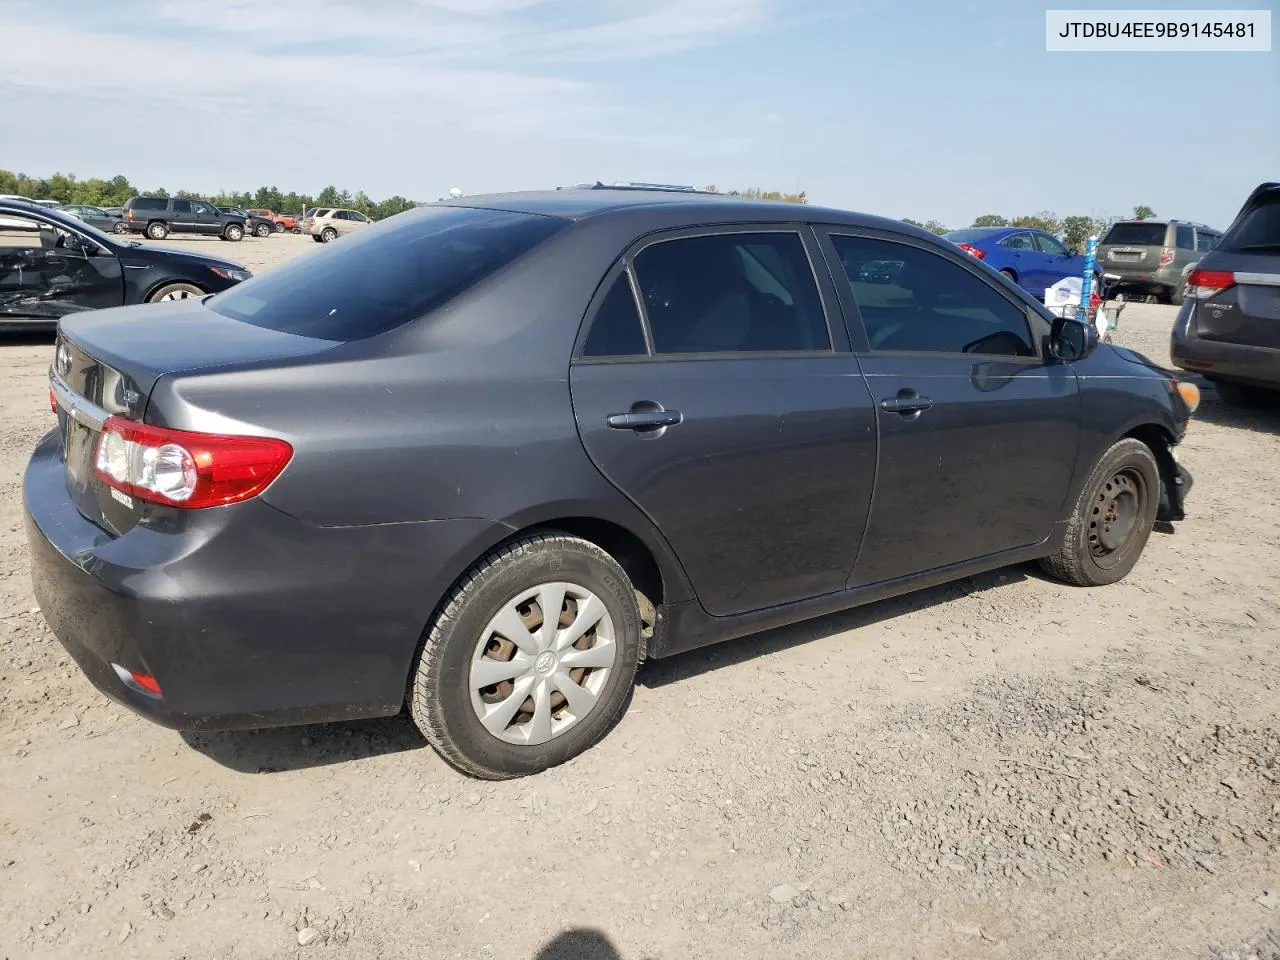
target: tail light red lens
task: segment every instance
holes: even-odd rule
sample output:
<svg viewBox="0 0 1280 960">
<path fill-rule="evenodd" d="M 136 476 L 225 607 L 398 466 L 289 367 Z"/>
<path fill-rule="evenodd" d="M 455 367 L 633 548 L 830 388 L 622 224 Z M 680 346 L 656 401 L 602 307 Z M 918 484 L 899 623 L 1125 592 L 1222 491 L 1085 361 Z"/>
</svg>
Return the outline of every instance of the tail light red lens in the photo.
<svg viewBox="0 0 1280 960">
<path fill-rule="evenodd" d="M 1175 249 L 1166 247 L 1161 250 L 1159 261 L 1160 266 L 1168 265 L 1174 262 L 1175 258 Z"/>
<path fill-rule="evenodd" d="M 987 254 L 985 250 L 967 243 L 962 242 L 958 244 L 960 249 L 979 259 L 984 259 Z"/>
<path fill-rule="evenodd" d="M 1229 271 L 1218 271 L 1194 269 L 1189 272 L 1187 280 L 1187 296 L 1198 299 L 1207 299 L 1217 295 L 1232 287 L 1236 283 L 1234 273 Z"/>
<path fill-rule="evenodd" d="M 241 502 L 259 494 L 281 473 L 293 455 L 293 448 L 283 440 L 261 437 L 217 435 L 165 428 L 113 416 L 105 422 L 95 453 L 95 473 L 102 482 L 118 491 L 148 501 L 189 510 Z"/>
</svg>

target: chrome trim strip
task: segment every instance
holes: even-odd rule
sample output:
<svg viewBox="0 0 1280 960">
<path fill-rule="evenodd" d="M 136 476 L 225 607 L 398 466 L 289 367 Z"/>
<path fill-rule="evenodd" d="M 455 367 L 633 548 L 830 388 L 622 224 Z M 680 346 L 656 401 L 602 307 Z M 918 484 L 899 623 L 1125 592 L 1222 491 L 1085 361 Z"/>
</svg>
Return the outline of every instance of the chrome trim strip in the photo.
<svg viewBox="0 0 1280 960">
<path fill-rule="evenodd" d="M 58 375 L 51 373 L 50 384 L 58 403 L 75 421 L 96 431 L 100 431 L 110 415 L 107 411 L 97 406 L 86 399 L 74 393 Z"/>
<path fill-rule="evenodd" d="M 1280 286 L 1280 274 L 1266 273 L 1251 273 L 1235 272 L 1234 276 L 1237 284 L 1242 284 L 1272 286 Z"/>
</svg>

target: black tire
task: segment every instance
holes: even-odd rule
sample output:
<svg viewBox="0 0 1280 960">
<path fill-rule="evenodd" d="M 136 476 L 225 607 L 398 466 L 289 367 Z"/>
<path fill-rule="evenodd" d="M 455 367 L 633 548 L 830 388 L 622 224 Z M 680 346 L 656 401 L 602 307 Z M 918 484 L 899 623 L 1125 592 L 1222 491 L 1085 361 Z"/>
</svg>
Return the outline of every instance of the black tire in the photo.
<svg viewBox="0 0 1280 960">
<path fill-rule="evenodd" d="M 1235 382 L 1218 380 L 1213 383 L 1221 399 L 1226 403 L 1234 406 L 1251 407 L 1257 407 L 1280 399 L 1280 392 L 1269 390 Z"/>
<path fill-rule="evenodd" d="M 276 233 L 281 234 L 285 232 L 285 225 L 280 222 L 275 222 L 273 225 L 273 231 Z"/>
<path fill-rule="evenodd" d="M 254 230 L 255 237 L 263 238 L 268 237 L 272 232 L 272 226 L 265 223 L 261 223 L 256 226 Z"/>
<path fill-rule="evenodd" d="M 118 221 L 112 225 L 112 232 L 117 235 L 122 235 L 129 232 L 128 226 L 122 221 Z"/>
<path fill-rule="evenodd" d="M 152 292 L 147 298 L 147 302 L 151 303 L 166 300 L 175 300 L 204 297 L 207 292 L 194 284 L 183 282 L 172 282 L 161 286 Z"/>
<path fill-rule="evenodd" d="M 222 234 L 223 239 L 232 242 L 238 242 L 243 239 L 244 233 L 244 229 L 240 224 L 233 223 L 227 225 Z"/>
<path fill-rule="evenodd" d="M 1052 576 L 1076 586 L 1099 586 L 1114 583 L 1124 578 L 1136 564 L 1153 528 L 1161 498 L 1161 481 L 1157 462 L 1150 448 L 1139 440 L 1126 438 L 1113 445 L 1102 455 L 1084 486 L 1053 554 L 1041 560 L 1041 567 Z"/>
<path fill-rule="evenodd" d="M 300 235 L 302 232 L 300 227 L 296 226 L 292 228 L 291 232 L 296 235 Z"/>
<path fill-rule="evenodd" d="M 1016 284 L 1018 283 L 1017 277 L 1014 271 L 1008 268 L 1004 268 L 999 271 L 1012 282 Z"/>
<path fill-rule="evenodd" d="M 338 235 L 336 230 L 330 226 L 322 230 L 320 237 L 323 242 L 327 243 L 336 239 Z"/>
<path fill-rule="evenodd" d="M 1184 280 L 1171 290 L 1168 296 L 1168 302 L 1172 305 L 1180 307 L 1184 304 L 1186 293 L 1186 284 Z"/>
<path fill-rule="evenodd" d="M 534 774 L 572 759 L 600 741 L 623 715 L 630 701 L 639 657 L 642 623 L 635 591 L 626 573 L 608 553 L 589 541 L 551 531 L 529 535 L 496 549 L 476 564 L 450 591 L 427 630 L 409 693 L 410 715 L 426 739 L 445 761 L 462 773 L 482 779 L 505 779 Z M 485 729 L 472 702 L 470 667 L 490 622 L 521 593 L 551 581 L 566 582 L 589 591 L 601 601 L 614 627 L 615 658 L 590 711 L 558 735 L 536 746 L 509 743 Z M 566 703 L 554 709 L 566 711 Z"/>
<path fill-rule="evenodd" d="M 166 238 L 169 232 L 168 225 L 161 221 L 153 221 L 147 225 L 145 232 L 148 238 L 155 240 L 162 240 Z"/>
</svg>

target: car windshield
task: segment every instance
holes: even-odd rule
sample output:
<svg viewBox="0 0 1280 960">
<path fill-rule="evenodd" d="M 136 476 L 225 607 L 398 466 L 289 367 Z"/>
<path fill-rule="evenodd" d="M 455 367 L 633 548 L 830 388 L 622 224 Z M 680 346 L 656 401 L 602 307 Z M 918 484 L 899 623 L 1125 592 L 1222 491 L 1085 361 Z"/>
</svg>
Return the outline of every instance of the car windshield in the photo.
<svg viewBox="0 0 1280 960">
<path fill-rule="evenodd" d="M 1219 242 L 1218 249 L 1232 251 L 1246 251 L 1252 249 L 1280 249 L 1280 191 L 1266 195 L 1253 207 L 1243 214 Z"/>
<path fill-rule="evenodd" d="M 1165 240 L 1167 225 L 1163 223 L 1136 222 L 1114 223 L 1101 242 L 1105 244 L 1115 244 L 1145 246 L 1163 246 Z"/>
<path fill-rule="evenodd" d="M 539 244 L 567 225 L 567 221 L 543 216 L 473 208 L 437 207 L 419 209 L 413 217 L 392 219 L 210 298 L 208 306 L 222 315 L 268 329 L 320 339 L 343 342 L 373 336 L 401 326 L 436 309 Z"/>
<path fill-rule="evenodd" d="M 970 243 L 989 238 L 1003 228 L 965 228 L 944 233 L 943 238 L 954 243 Z"/>
</svg>

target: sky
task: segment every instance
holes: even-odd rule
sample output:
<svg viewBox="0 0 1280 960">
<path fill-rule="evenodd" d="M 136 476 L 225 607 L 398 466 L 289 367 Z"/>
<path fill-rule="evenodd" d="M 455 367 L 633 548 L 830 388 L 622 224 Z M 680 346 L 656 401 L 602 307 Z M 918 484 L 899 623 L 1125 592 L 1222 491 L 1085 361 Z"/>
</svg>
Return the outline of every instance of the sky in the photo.
<svg viewBox="0 0 1280 960">
<path fill-rule="evenodd" d="M 248 0 L 0 0 L 0 168 L 31 175 L 126 176 L 135 184 L 212 193 L 271 185 L 313 194 L 328 184 L 382 198 L 436 199 L 455 186 L 468 194 L 617 180 L 805 191 L 813 203 L 963 226 L 984 213 L 1128 214 L 1141 203 L 1164 215 L 1225 227 L 1254 185 L 1280 178 L 1280 45 L 1268 53 L 1046 53 L 1045 6 L 1022 0 Z M 1276 8 L 1276 0 L 1164 2 L 1162 8 Z"/>
</svg>

